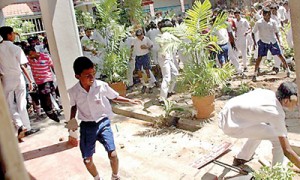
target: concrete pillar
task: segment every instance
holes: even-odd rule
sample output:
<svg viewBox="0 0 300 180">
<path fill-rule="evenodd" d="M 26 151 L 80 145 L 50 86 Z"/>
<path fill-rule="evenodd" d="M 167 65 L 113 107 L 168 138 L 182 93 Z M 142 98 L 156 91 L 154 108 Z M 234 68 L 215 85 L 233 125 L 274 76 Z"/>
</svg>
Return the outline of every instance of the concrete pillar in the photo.
<svg viewBox="0 0 300 180">
<path fill-rule="evenodd" d="M 82 52 L 77 25 L 76 22 L 74 8 L 72 0 L 39 0 L 40 5 L 44 24 L 49 43 L 52 58 L 54 62 L 54 67 L 58 82 L 58 85 L 64 110 L 65 118 L 67 120 L 69 120 L 70 114 L 70 110 L 69 99 L 67 93 L 67 89 L 68 89 L 78 82 L 75 78 L 73 71 L 73 62 L 77 57 L 82 55 Z"/>
<path fill-rule="evenodd" d="M 14 127 L 13 127 L 8 108 L 1 83 L 0 84 L 0 102 L 1 106 L 0 111 L 0 122 L 1 126 L 0 133 L 0 150 L 1 154 L 0 155 L 6 170 L 6 179 L 20 179 L 29 180 L 28 174 L 24 166 L 23 160 L 23 156 L 21 156 L 18 146 L 17 137 L 16 139 L 15 132 Z"/>
<path fill-rule="evenodd" d="M 291 10 L 291 23 L 293 35 L 294 50 L 295 54 L 296 71 L 296 81 L 298 88 L 298 102 L 300 102 L 300 80 L 300 28 L 299 19 L 298 19 L 300 16 L 300 5 L 299 0 L 289 0 L 289 6 Z M 300 111 L 300 105 L 299 107 L 299 113 Z"/>
<path fill-rule="evenodd" d="M 0 11 L 0 28 L 2 25 L 3 27 L 5 23 L 5 19 L 3 14 L 3 10 L 1 8 Z"/>
</svg>

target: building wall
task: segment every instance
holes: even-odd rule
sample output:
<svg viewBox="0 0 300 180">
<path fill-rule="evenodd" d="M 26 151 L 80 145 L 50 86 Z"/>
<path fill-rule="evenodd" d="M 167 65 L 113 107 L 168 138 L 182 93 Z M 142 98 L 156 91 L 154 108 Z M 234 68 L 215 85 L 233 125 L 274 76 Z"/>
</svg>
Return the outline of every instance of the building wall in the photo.
<svg viewBox="0 0 300 180">
<path fill-rule="evenodd" d="M 153 0 L 154 4 L 153 3 L 155 12 L 159 11 L 166 12 L 164 11 L 169 11 L 171 10 L 178 14 L 181 13 L 181 5 L 180 0 Z M 191 8 L 193 0 L 185 0 L 185 8 L 187 9 Z M 150 5 L 148 5 L 144 7 L 145 11 L 148 12 L 150 11 L 149 6 Z"/>
</svg>

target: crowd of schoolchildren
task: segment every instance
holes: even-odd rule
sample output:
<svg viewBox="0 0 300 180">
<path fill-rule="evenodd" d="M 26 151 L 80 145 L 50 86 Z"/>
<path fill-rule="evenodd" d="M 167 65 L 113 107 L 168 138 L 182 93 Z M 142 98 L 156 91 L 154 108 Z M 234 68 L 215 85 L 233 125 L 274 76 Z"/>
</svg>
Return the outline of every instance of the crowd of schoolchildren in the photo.
<svg viewBox="0 0 300 180">
<path fill-rule="evenodd" d="M 61 122 L 59 118 L 62 107 L 60 104 L 59 92 L 56 84 L 55 71 L 54 73 L 53 63 L 51 59 L 47 40 L 47 36 L 40 40 L 37 36 L 28 38 L 26 41 L 14 42 L 18 34 L 13 32 L 13 28 L 6 26 L 0 27 L 0 34 L 3 39 L 0 44 L 1 57 L 0 58 L 0 71 L 5 95 L 13 121 L 17 129 L 19 142 L 23 137 L 39 131 L 38 129 L 31 128 L 30 124 L 29 117 L 39 119 L 44 118 L 47 116 L 51 119 L 57 122 Z"/>
</svg>

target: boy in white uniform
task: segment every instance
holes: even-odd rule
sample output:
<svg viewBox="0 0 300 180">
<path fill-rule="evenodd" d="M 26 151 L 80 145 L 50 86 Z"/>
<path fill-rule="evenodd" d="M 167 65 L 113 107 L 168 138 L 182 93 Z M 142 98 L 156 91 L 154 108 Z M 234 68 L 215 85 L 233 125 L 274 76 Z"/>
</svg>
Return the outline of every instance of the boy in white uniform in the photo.
<svg viewBox="0 0 300 180">
<path fill-rule="evenodd" d="M 80 148 L 85 165 L 90 174 L 94 177 L 95 180 L 100 180 L 98 172 L 93 162 L 93 155 L 95 152 L 95 145 L 96 141 L 101 142 L 108 154 L 110 160 L 112 171 L 112 180 L 119 180 L 118 170 L 119 168 L 118 159 L 114 142 L 113 133 L 110 124 L 110 118 L 113 114 L 109 99 L 117 101 L 130 103 L 133 104 L 141 104 L 141 101 L 128 99 L 121 96 L 104 82 L 99 80 L 95 80 L 95 70 L 94 65 L 91 60 L 86 57 L 78 57 L 75 61 L 73 65 L 75 77 L 80 81 L 69 90 L 71 109 L 70 121 L 68 123 L 67 127 L 74 132 L 78 127 L 75 117 L 78 111 L 78 119 L 81 120 L 80 129 Z M 71 137 L 70 138 L 71 143 L 77 140 Z M 73 124 L 75 126 L 68 126 L 69 124 Z"/>
<path fill-rule="evenodd" d="M 237 9 L 234 13 L 236 20 L 235 19 L 236 30 L 235 34 L 236 38 L 235 44 L 238 51 L 241 52 L 242 57 L 243 61 L 244 71 L 247 71 L 247 36 L 249 32 L 250 34 L 251 29 L 249 23 L 246 19 L 241 17 L 240 13 L 242 13 L 238 10 Z"/>
<path fill-rule="evenodd" d="M 159 101 L 163 103 L 163 98 L 166 99 L 170 96 L 174 94 L 175 94 L 174 90 L 176 82 L 176 78 L 179 74 L 178 70 L 175 65 L 173 61 L 173 54 L 175 50 L 173 49 L 166 49 L 166 41 L 171 42 L 171 41 L 175 39 L 175 37 L 171 34 L 167 32 L 164 32 L 156 39 L 160 48 L 158 57 L 159 57 L 158 63 L 159 63 L 162 73 L 163 78 L 162 80 L 160 94 Z M 173 27 L 173 25 L 170 20 L 165 21 L 163 20 L 161 24 L 161 28 L 168 27 Z"/>
<path fill-rule="evenodd" d="M 135 54 L 135 68 L 141 81 L 143 85 L 142 89 L 142 93 L 145 93 L 147 88 L 147 87 L 142 77 L 143 77 L 143 73 L 142 70 L 144 69 L 146 72 L 147 77 L 150 78 L 149 91 L 151 93 L 154 86 L 156 80 L 155 79 L 153 80 L 150 76 L 151 67 L 149 53 L 150 51 L 153 47 L 153 43 L 148 37 L 144 36 L 143 31 L 140 29 L 136 31 L 136 39 L 133 40 L 132 45 L 132 53 L 133 53 Z M 133 55 L 131 53 L 131 58 L 132 56 Z"/>
<path fill-rule="evenodd" d="M 285 123 L 285 114 L 284 109 L 288 109 L 293 110 L 297 105 L 298 98 L 297 97 L 297 88 L 295 84 L 291 82 L 284 82 L 279 87 L 276 94 L 272 91 L 264 89 L 258 89 L 236 97 L 228 101 L 222 110 L 219 115 L 219 127 L 223 130 L 225 134 L 235 138 L 248 138 L 241 150 L 236 156 L 232 165 L 238 166 L 250 161 L 255 152 L 256 149 L 262 140 L 270 140 L 273 146 L 272 152 L 273 154 L 273 159 L 272 164 L 280 163 L 284 163 L 284 155 L 299 168 L 300 166 L 300 159 L 290 146 L 287 137 L 287 131 Z"/>
<path fill-rule="evenodd" d="M 256 61 L 255 67 L 254 74 L 252 81 L 257 81 L 257 78 L 259 66 L 263 56 L 267 56 L 268 51 L 270 51 L 272 55 L 277 55 L 280 59 L 284 66 L 287 70 L 287 77 L 291 76 L 290 75 L 290 70 L 287 64 L 285 59 L 282 54 L 280 47 L 279 48 L 280 41 L 278 33 L 279 31 L 277 24 L 272 18 L 271 20 L 271 13 L 269 8 L 265 8 L 263 11 L 263 18 L 257 21 L 254 26 L 253 31 L 253 35 L 252 35 L 255 47 L 257 43 L 258 45 L 258 57 Z M 256 44 L 256 41 L 254 35 L 257 31 L 259 34 L 259 40 Z"/>
<path fill-rule="evenodd" d="M 8 26 L 4 26 L 0 28 L 0 36 L 2 36 L 3 40 L 0 44 L 0 73 L 2 76 L 2 83 L 4 92 L 8 105 L 10 111 L 11 117 L 18 131 L 18 136 L 19 142 L 25 136 L 39 131 L 39 129 L 35 129 L 31 128 L 28 114 L 26 106 L 27 106 L 26 97 L 26 85 L 24 77 L 21 72 L 23 72 L 29 82 L 29 88 L 30 92 L 33 89 L 31 80 L 24 65 L 24 64 L 28 63 L 26 56 L 21 48 L 13 44 L 15 38 L 15 34 L 12 28 Z"/>
</svg>

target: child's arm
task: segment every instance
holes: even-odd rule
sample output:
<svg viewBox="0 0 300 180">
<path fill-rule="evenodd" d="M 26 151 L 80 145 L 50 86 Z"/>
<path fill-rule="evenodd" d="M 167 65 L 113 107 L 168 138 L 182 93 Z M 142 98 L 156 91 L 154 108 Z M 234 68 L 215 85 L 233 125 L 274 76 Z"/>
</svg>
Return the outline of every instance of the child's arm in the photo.
<svg viewBox="0 0 300 180">
<path fill-rule="evenodd" d="M 29 90 L 32 91 L 33 90 L 32 81 L 28 73 L 26 67 L 25 69 L 24 65 L 21 65 L 21 68 L 23 72 L 29 83 Z"/>
<path fill-rule="evenodd" d="M 70 119 L 67 123 L 66 127 L 69 131 L 70 130 L 74 131 L 78 129 L 78 124 L 76 119 L 75 118 L 77 110 L 77 106 L 76 105 L 71 107 Z"/>
<path fill-rule="evenodd" d="M 113 99 L 113 101 L 118 102 L 124 103 L 128 103 L 137 105 L 141 104 L 140 105 L 144 103 L 140 100 L 136 99 L 130 99 L 120 96 L 116 97 L 118 98 Z"/>
</svg>

